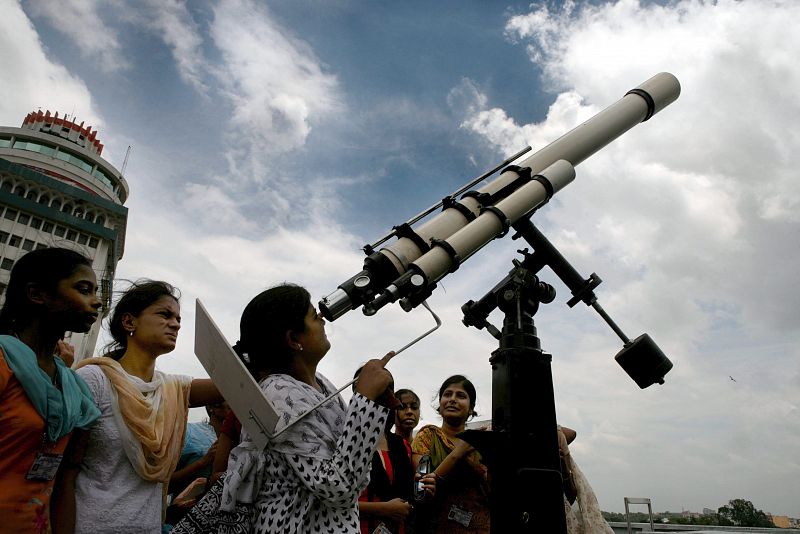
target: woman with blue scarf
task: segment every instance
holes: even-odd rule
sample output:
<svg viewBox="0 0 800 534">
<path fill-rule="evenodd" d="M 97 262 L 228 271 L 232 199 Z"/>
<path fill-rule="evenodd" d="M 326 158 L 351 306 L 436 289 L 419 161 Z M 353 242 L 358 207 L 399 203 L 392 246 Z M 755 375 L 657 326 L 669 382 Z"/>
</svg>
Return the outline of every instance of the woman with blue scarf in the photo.
<svg viewBox="0 0 800 534">
<path fill-rule="evenodd" d="M 98 318 L 102 302 L 96 297 L 97 281 L 89 259 L 73 251 L 60 248 L 47 248 L 30 252 L 18 259 L 12 269 L 0 318 L 0 512 L 3 533 L 41 533 L 50 531 L 50 502 L 56 476 L 73 428 L 89 428 L 100 414 L 85 383 L 56 355 L 58 342 L 66 332 L 87 332 Z"/>
</svg>

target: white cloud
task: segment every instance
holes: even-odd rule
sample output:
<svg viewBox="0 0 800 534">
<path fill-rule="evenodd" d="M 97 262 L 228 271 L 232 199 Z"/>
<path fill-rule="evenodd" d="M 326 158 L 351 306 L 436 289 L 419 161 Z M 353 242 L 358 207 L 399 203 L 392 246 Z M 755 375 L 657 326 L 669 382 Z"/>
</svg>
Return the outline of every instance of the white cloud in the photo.
<svg viewBox="0 0 800 534">
<path fill-rule="evenodd" d="M 28 112 L 40 110 L 58 111 L 62 114 L 74 112 L 77 117 L 95 128 L 103 124 L 99 111 L 95 109 L 90 91 L 82 80 L 72 74 L 62 65 L 52 60 L 45 51 L 34 27 L 17 2 L 5 1 L 3 5 L 3 15 L 0 19 L 0 71 L 4 72 L 0 79 L 0 120 L 3 125 L 19 125 Z"/>
<path fill-rule="evenodd" d="M 797 203 L 800 193 L 795 171 L 800 145 L 796 127 L 800 106 L 789 87 L 798 87 L 800 72 L 786 50 L 800 49 L 800 40 L 793 23 L 800 15 L 800 6 L 792 2 L 679 2 L 661 5 L 626 0 L 600 5 L 569 3 L 554 11 L 534 6 L 531 13 L 510 18 L 506 30 L 509 37 L 528 46 L 530 58 L 544 73 L 549 89 L 558 93 L 544 121 L 522 125 L 478 94 L 472 98 L 474 112 L 462 124 L 507 154 L 525 143 L 540 148 L 620 98 L 627 90 L 660 71 L 674 72 L 683 85 L 680 99 L 644 124 L 640 125 L 577 167 L 577 180 L 558 195 L 559 205 L 546 207 L 538 216 L 581 271 L 596 270 L 606 282 L 597 291 L 605 308 L 631 336 L 648 329 L 676 365 L 663 386 L 637 392 L 619 370 L 571 360 L 558 364 L 567 408 L 561 414 L 580 423 L 577 459 L 595 481 L 603 508 L 614 509 L 624 494 L 652 495 L 659 508 L 677 509 L 683 497 L 715 508 L 728 501 L 709 502 L 709 495 L 767 495 L 787 513 L 791 507 L 784 488 L 797 488 L 798 466 L 778 443 L 797 443 L 797 404 L 796 304 L 800 299 Z M 580 345 L 557 340 L 567 351 L 582 353 L 582 361 L 616 352 L 606 341 L 584 337 Z M 737 349 L 718 345 L 727 337 L 752 346 Z M 639 483 L 620 473 L 646 472 Z M 781 490 L 770 490 L 765 471 Z M 774 351 L 764 348 L 778 339 Z"/>
<path fill-rule="evenodd" d="M 228 229 L 237 228 L 245 232 L 253 230 L 254 223 L 248 220 L 239 212 L 238 205 L 222 190 L 218 186 L 189 183 L 186 187 L 186 195 L 183 201 L 183 208 L 190 213 L 204 213 L 211 216 L 206 221 L 208 229 L 223 227 Z M 198 222 L 202 223 L 203 219 Z"/>
<path fill-rule="evenodd" d="M 185 2 L 180 0 L 148 0 L 142 14 L 149 19 L 148 25 L 161 34 L 163 40 L 172 50 L 178 71 L 183 80 L 193 86 L 203 94 L 208 88 L 203 80 L 207 67 L 201 48 L 203 41 L 196 24 L 188 10 Z"/>
<path fill-rule="evenodd" d="M 559 95 L 542 124 L 518 125 L 500 109 L 482 109 L 463 124 L 507 152 L 520 144 L 520 136 L 537 148 L 554 139 L 553 131 L 564 132 L 619 98 L 628 87 L 660 70 L 673 70 L 680 78 L 684 92 L 677 102 L 579 167 L 577 181 L 563 192 L 565 209 L 551 215 L 556 223 L 593 239 L 595 255 L 640 258 L 650 272 L 678 273 L 691 283 L 692 294 L 726 294 L 743 308 L 748 318 L 782 326 L 789 315 L 792 299 L 782 297 L 783 306 L 760 306 L 755 296 L 765 283 L 758 274 L 763 266 L 757 250 L 778 247 L 780 234 L 764 241 L 763 230 L 771 224 L 796 223 L 795 203 L 800 193 L 800 185 L 788 179 L 795 165 L 785 155 L 797 151 L 793 117 L 800 117 L 800 106 L 790 93 L 775 91 L 770 98 L 760 98 L 763 86 L 785 85 L 786 72 L 796 72 L 785 53 L 770 54 L 776 37 L 800 45 L 788 21 L 799 8 L 791 3 L 720 2 L 714 5 L 686 1 L 667 7 L 625 1 L 601 6 L 571 5 L 553 14 L 545 8 L 509 20 L 507 31 L 536 49 L 533 56 L 554 85 L 567 89 Z M 799 286 L 774 277 L 772 295 L 782 290 L 800 298 Z M 784 249 L 787 265 L 798 264 L 798 251 Z M 588 228 L 584 221 L 602 220 L 598 229 Z M 760 77 L 748 75 L 756 63 Z M 589 210 L 599 217 L 582 217 Z"/>
<path fill-rule="evenodd" d="M 224 0 L 215 7 L 211 32 L 214 42 L 222 54 L 222 61 L 217 75 L 231 104 L 232 141 L 241 149 L 243 156 L 255 159 L 266 159 L 277 154 L 303 146 L 315 120 L 339 106 L 336 77 L 327 73 L 308 45 L 277 24 L 264 6 L 245 0 Z M 265 179 L 263 172 L 252 176 L 253 181 Z M 254 164 L 254 171 L 264 171 Z"/>
<path fill-rule="evenodd" d="M 129 70 L 132 66 L 130 60 L 131 54 L 126 52 L 124 38 L 134 29 L 139 32 L 155 33 L 170 48 L 179 74 L 183 80 L 202 93 L 208 89 L 203 80 L 207 69 L 206 61 L 201 51 L 202 39 L 198 27 L 183 0 L 145 0 L 137 4 L 126 3 L 119 0 L 107 0 L 103 3 L 92 0 L 67 0 L 63 2 L 52 2 L 45 0 L 32 0 L 26 3 L 33 17 L 41 17 L 54 29 L 73 42 L 85 57 L 93 61 L 103 72 L 112 73 Z"/>
<path fill-rule="evenodd" d="M 65 0 L 57 2 L 53 2 L 46 0 L 31 0 L 26 3 L 30 8 L 33 15 L 43 17 L 50 26 L 72 40 L 85 57 L 96 61 L 98 66 L 107 73 L 126 69 L 129 65 L 118 38 L 116 31 L 105 23 L 98 11 L 103 5 L 95 0 Z M 124 9 L 124 5 L 110 2 L 113 9 Z"/>
<path fill-rule="evenodd" d="M 219 61 L 202 56 L 203 37 L 198 34 L 198 27 L 181 3 L 166 4 L 148 16 L 146 24 L 159 29 L 172 49 L 182 76 L 205 94 L 215 107 L 226 111 L 221 114 L 219 150 L 225 169 L 199 177 L 183 199 L 183 208 L 189 211 L 214 205 L 225 222 L 235 223 L 239 231 L 273 230 L 282 225 L 303 226 L 321 218 L 319 214 L 337 204 L 337 197 L 333 189 L 336 179 L 322 179 L 322 171 L 298 177 L 296 167 L 284 169 L 285 154 L 303 149 L 313 125 L 341 107 L 336 78 L 327 73 L 309 46 L 275 21 L 266 6 L 247 0 L 223 0 L 213 5 L 213 18 L 210 23 L 208 44 L 215 46 L 220 55 Z M 216 219 L 206 227 L 218 226 Z"/>
</svg>

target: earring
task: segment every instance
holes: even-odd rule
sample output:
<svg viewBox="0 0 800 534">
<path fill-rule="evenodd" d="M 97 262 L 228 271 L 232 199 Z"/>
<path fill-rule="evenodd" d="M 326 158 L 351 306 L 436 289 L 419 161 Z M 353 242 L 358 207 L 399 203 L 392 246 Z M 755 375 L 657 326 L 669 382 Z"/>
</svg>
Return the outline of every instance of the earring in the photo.
<svg viewBox="0 0 800 534">
<path fill-rule="evenodd" d="M 134 333 L 134 331 L 132 330 L 130 331 L 129 332 L 129 336 L 132 337 L 133 337 Z"/>
<path fill-rule="evenodd" d="M 299 344 L 298 343 L 298 347 L 297 350 L 299 351 L 303 351 L 303 346 Z"/>
</svg>

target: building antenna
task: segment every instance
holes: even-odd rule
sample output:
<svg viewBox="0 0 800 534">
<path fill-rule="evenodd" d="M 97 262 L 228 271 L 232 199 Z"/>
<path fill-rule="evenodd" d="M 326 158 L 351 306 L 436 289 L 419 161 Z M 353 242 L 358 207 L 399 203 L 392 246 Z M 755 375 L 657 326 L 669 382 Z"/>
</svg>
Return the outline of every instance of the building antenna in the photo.
<svg viewBox="0 0 800 534">
<path fill-rule="evenodd" d="M 133 147 L 129 145 L 126 152 L 120 175 L 124 177 L 125 176 L 125 172 L 128 162 L 129 158 L 132 148 Z"/>
</svg>

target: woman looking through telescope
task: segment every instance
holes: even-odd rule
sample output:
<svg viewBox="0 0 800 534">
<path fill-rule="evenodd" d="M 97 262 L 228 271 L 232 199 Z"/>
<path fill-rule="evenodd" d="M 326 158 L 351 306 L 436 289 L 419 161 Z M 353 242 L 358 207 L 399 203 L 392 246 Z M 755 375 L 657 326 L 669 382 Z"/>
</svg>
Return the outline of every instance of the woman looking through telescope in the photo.
<svg viewBox="0 0 800 534">
<path fill-rule="evenodd" d="M 391 375 L 383 368 L 395 353 L 390 352 L 382 358 L 368 361 L 362 368 L 348 407 L 338 394 L 310 415 L 274 437 L 263 451 L 255 447 L 245 428 L 240 443 L 231 453 L 221 492 L 211 492 L 171 531 L 175 534 L 200 532 L 305 533 L 315 532 L 360 533 L 357 497 L 367 485 L 372 457 L 395 400 L 391 392 Z M 259 385 L 279 415 L 278 432 L 337 390 L 316 368 L 331 347 L 325 333 L 325 322 L 311 303 L 309 293 L 301 286 L 283 284 L 259 293 L 246 307 L 240 320 L 240 339 L 234 348 L 250 370 L 269 372 Z"/>
</svg>

